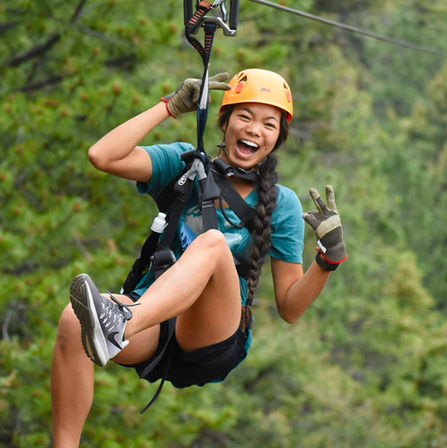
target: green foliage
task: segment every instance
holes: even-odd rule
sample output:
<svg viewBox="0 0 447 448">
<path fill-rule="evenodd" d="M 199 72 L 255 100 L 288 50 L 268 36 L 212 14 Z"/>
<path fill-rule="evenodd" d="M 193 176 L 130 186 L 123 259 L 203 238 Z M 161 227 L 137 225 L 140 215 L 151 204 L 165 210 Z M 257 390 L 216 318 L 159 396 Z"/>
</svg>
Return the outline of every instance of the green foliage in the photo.
<svg viewBox="0 0 447 448">
<path fill-rule="evenodd" d="M 258 66 L 279 71 L 290 81 L 295 101 L 295 116 L 286 147 L 280 151 L 281 182 L 298 192 L 305 210 L 313 206 L 307 192 L 312 185 L 322 190 L 327 182 L 334 185 L 351 259 L 335 273 L 321 296 L 294 327 L 279 321 L 273 302 L 273 290 L 268 274 L 263 277 L 256 314 L 254 345 L 248 358 L 224 383 L 179 390 L 167 385 L 150 414 L 138 415 L 156 388 L 137 379 L 135 373 L 114 365 L 96 372 L 95 402 L 86 425 L 81 447 L 306 447 L 422 448 L 447 445 L 444 427 L 447 416 L 446 348 L 447 328 L 442 316 L 447 292 L 446 273 L 447 214 L 446 173 L 447 68 L 442 58 L 395 47 L 243 1 L 238 36 L 232 40 L 217 33 L 211 72 Z M 68 300 L 69 283 L 76 274 L 87 271 L 110 290 L 118 290 L 144 238 L 156 207 L 146 198 L 138 196 L 132 183 L 96 171 L 88 163 L 87 150 L 96 140 L 118 124 L 156 103 L 186 76 L 201 76 L 201 59 L 182 39 L 182 9 L 177 1 L 127 3 L 123 0 L 92 0 L 71 2 L 8 0 L 0 5 L 0 259 L 0 447 L 39 447 L 51 445 L 50 368 L 59 315 Z M 415 2 L 376 0 L 333 2 L 321 0 L 286 0 L 282 4 L 392 36 L 446 50 L 446 8 L 443 0 Z M 147 144 L 180 140 L 195 142 L 195 116 L 165 122 L 143 141 Z M 213 94 L 206 140 L 210 154 L 222 136 L 214 124 L 221 96 Z M 314 236 L 307 230 L 304 258 L 307 267 L 314 257 Z"/>
</svg>

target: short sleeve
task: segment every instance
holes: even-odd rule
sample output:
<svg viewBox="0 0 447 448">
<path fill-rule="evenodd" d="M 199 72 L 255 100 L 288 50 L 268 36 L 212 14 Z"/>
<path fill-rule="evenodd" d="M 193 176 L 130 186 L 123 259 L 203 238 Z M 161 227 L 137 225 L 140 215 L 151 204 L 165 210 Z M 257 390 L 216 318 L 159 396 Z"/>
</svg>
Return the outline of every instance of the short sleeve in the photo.
<svg viewBox="0 0 447 448">
<path fill-rule="evenodd" d="M 145 194 L 149 194 L 155 199 L 169 184 L 180 172 L 186 166 L 181 159 L 181 154 L 194 148 L 191 144 L 182 142 L 177 142 L 171 144 L 147 146 L 143 146 L 151 158 L 153 169 L 152 177 L 150 182 L 137 182 L 137 188 L 140 193 Z"/>
<path fill-rule="evenodd" d="M 297 263 L 302 263 L 302 258 L 304 242 L 304 221 L 302 217 L 303 210 L 300 200 L 294 191 L 281 185 L 278 185 L 278 205 L 273 214 L 272 219 L 272 235 L 271 239 L 272 245 L 270 256 L 283 261 Z"/>
</svg>

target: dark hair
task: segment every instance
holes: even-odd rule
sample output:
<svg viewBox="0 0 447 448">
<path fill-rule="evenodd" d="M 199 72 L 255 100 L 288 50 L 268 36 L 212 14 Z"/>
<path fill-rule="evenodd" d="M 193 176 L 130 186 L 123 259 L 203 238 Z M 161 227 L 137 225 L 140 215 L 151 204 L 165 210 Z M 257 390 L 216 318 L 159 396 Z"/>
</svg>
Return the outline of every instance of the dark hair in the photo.
<svg viewBox="0 0 447 448">
<path fill-rule="evenodd" d="M 253 227 L 252 236 L 253 242 L 250 263 L 248 282 L 248 296 L 246 306 L 243 307 L 242 318 L 243 329 L 250 325 L 252 318 L 251 309 L 261 272 L 265 259 L 271 248 L 271 240 L 272 226 L 271 228 L 272 215 L 277 205 L 277 200 L 278 190 L 276 184 L 278 180 L 277 168 L 277 158 L 274 151 L 281 146 L 287 139 L 289 125 L 286 113 L 282 113 L 281 117 L 279 137 L 275 144 L 274 149 L 258 166 L 257 171 L 259 176 L 258 187 L 258 192 L 259 200 L 256 206 L 256 214 L 253 221 Z M 228 123 L 230 116 L 234 108 L 234 104 L 225 108 L 219 116 L 219 124 L 222 130 L 224 125 Z"/>
</svg>

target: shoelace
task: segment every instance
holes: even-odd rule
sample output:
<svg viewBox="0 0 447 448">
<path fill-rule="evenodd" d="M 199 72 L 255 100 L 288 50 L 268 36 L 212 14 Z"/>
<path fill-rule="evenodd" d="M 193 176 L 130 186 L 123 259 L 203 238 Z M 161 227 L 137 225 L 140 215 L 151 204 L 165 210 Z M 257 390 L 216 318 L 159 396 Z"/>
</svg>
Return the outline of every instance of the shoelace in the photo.
<svg viewBox="0 0 447 448">
<path fill-rule="evenodd" d="M 106 299 L 107 303 L 105 305 L 107 309 L 108 315 L 112 314 L 115 321 L 119 309 L 120 313 L 120 317 L 122 317 L 126 320 L 130 320 L 133 316 L 132 311 L 128 308 L 136 306 L 141 305 L 141 303 L 125 304 L 120 301 L 109 291 L 107 291 L 111 300 L 118 306 L 118 311 L 110 301 Z"/>
</svg>

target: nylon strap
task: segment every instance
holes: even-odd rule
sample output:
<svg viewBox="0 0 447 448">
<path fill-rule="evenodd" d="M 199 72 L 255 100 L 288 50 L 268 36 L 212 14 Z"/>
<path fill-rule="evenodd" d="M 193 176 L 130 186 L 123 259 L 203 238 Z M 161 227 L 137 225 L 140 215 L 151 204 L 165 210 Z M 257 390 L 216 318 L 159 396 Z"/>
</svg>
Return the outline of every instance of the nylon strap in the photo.
<svg viewBox="0 0 447 448">
<path fill-rule="evenodd" d="M 168 335 L 167 340 L 164 345 L 160 352 L 145 368 L 141 374 L 139 378 L 143 378 L 151 372 L 157 365 L 161 360 L 165 354 L 172 338 L 174 334 L 176 322 L 176 317 L 167 321 L 168 329 Z M 150 408 L 157 399 L 163 387 L 166 378 L 169 372 L 170 364 L 170 356 L 169 356 L 165 370 L 162 376 L 162 380 L 154 395 L 147 405 L 143 409 L 140 413 L 144 413 L 148 409 Z"/>
<path fill-rule="evenodd" d="M 206 57 L 202 59 L 204 63 L 204 70 L 202 78 L 201 88 L 197 110 L 197 149 L 202 152 L 205 152 L 204 149 L 203 137 L 205 132 L 208 115 L 209 103 L 209 71 L 213 40 L 214 40 L 214 34 L 217 28 L 217 25 L 213 23 L 204 23 L 205 37 L 205 47 L 204 49 Z"/>
<path fill-rule="evenodd" d="M 235 227 L 247 227 L 250 232 L 253 230 L 251 221 L 255 214 L 255 209 L 248 205 L 247 203 L 240 195 L 228 179 L 213 168 L 211 172 L 214 179 L 220 190 L 221 194 L 230 207 L 242 222 L 238 224 L 231 222 L 225 214 L 225 211 L 221 203 L 221 211 L 228 222 Z"/>
<path fill-rule="evenodd" d="M 188 181 L 188 184 L 185 189 L 186 190 L 184 195 L 178 195 L 175 199 L 170 208 L 168 216 L 168 225 L 157 249 L 166 249 L 170 248 L 174 239 L 177 228 L 182 212 L 189 200 L 192 190 L 193 185 L 193 181 Z"/>
<path fill-rule="evenodd" d="M 150 264 L 151 257 L 155 250 L 157 246 L 159 239 L 159 233 L 152 231 L 142 247 L 140 254 L 138 258 L 134 263 L 124 283 L 122 290 L 122 294 L 128 294 L 134 290 L 141 279 L 145 271 L 149 268 Z"/>
<path fill-rule="evenodd" d="M 206 179 L 201 182 L 203 191 L 201 201 L 201 210 L 202 214 L 203 226 L 205 230 L 212 229 L 218 229 L 218 225 L 217 214 L 216 210 L 215 201 L 220 195 L 220 190 L 218 186 L 215 182 L 213 176 L 208 175 Z"/>
<path fill-rule="evenodd" d="M 204 68 L 199 99 L 197 107 L 197 151 L 204 152 L 203 136 L 205 131 L 208 113 L 209 103 L 209 69 L 214 35 L 217 28 L 217 24 L 209 22 L 203 23 L 204 33 L 205 31 L 204 44 L 203 46 L 192 34 L 202 23 L 205 16 L 212 8 L 212 2 L 202 1 L 198 5 L 196 11 L 185 26 L 185 36 L 189 42 L 198 52 L 202 59 Z"/>
</svg>

